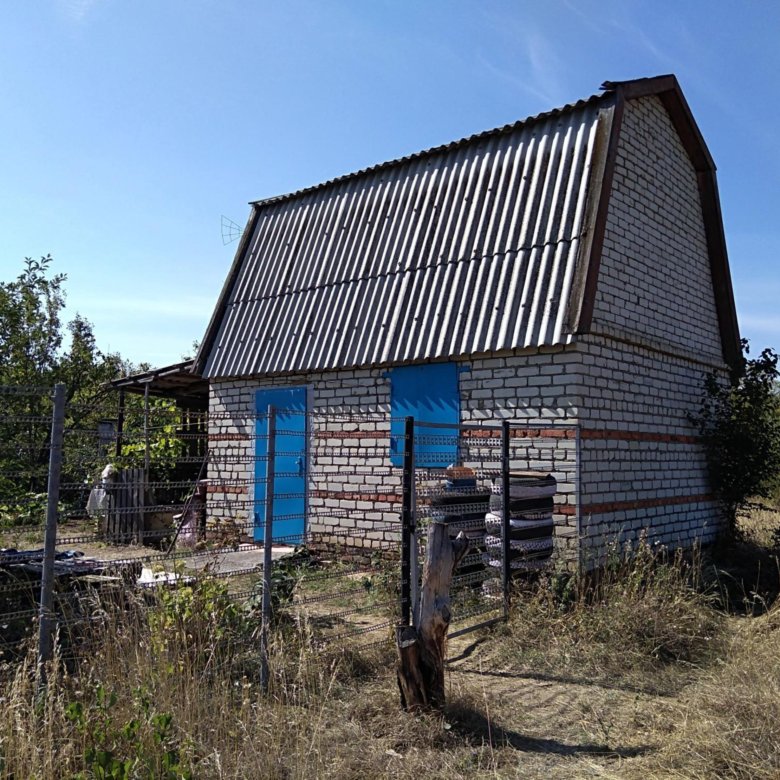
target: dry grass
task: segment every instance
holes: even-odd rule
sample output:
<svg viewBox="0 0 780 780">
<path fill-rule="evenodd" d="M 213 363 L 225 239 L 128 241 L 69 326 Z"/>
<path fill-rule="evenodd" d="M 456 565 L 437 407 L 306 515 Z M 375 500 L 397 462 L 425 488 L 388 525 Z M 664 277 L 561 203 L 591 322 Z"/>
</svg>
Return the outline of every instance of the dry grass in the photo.
<svg viewBox="0 0 780 780">
<path fill-rule="evenodd" d="M 722 634 L 723 616 L 715 608 L 715 595 L 701 588 L 701 560 L 667 552 L 643 542 L 634 549 L 617 551 L 609 565 L 597 574 L 583 577 L 554 576 L 516 594 L 513 612 L 505 640 L 496 649 L 496 654 L 516 667 L 557 674 L 574 674 L 593 680 L 621 681 L 646 691 L 666 691 L 687 681 L 696 669 L 709 662 L 719 651 Z"/>
<path fill-rule="evenodd" d="M 760 779 L 780 777 L 780 626 L 780 608 L 776 607 L 764 616 L 750 619 L 735 619 L 732 637 L 724 657 L 703 673 L 687 691 L 684 700 L 679 702 L 673 715 L 674 727 L 668 734 L 662 751 L 649 762 L 647 768 L 657 777 Z"/>
<path fill-rule="evenodd" d="M 63 658 L 52 664 L 43 694 L 36 687 L 36 670 L 29 661 L 9 669 L 0 697 L 0 777 L 11 778 L 312 778 L 485 778 L 686 777 L 767 778 L 780 776 L 780 610 L 763 597 L 764 615 L 753 609 L 729 614 L 718 582 L 754 582 L 744 550 L 738 572 L 727 571 L 728 555 L 702 561 L 668 556 L 641 545 L 629 561 L 615 558 L 601 577 L 584 580 L 551 579 L 517 592 L 512 621 L 490 634 L 465 636 L 451 646 L 449 706 L 443 715 L 411 716 L 399 710 L 390 643 L 364 652 L 315 650 L 306 623 L 288 625 L 273 638 L 271 694 L 263 696 L 257 685 L 257 639 L 237 616 L 201 605 L 193 612 L 133 608 L 109 609 L 89 634 L 74 638 L 83 660 L 76 666 Z M 780 517 L 759 517 L 765 540 L 746 535 L 746 542 L 765 550 Z M 118 768 L 99 774 L 100 750 L 112 754 Z"/>
</svg>

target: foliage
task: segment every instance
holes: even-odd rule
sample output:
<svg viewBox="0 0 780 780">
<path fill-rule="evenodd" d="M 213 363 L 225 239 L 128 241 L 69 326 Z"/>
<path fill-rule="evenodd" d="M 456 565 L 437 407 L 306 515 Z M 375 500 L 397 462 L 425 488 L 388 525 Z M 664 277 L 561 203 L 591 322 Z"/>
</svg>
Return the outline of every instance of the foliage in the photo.
<svg viewBox="0 0 780 780">
<path fill-rule="evenodd" d="M 173 665 L 172 670 L 188 662 L 197 668 L 206 668 L 212 662 L 219 662 L 234 649 L 234 645 L 246 642 L 250 637 L 255 625 L 230 595 L 225 584 L 213 578 L 203 577 L 185 585 L 180 584 L 175 588 L 161 586 L 157 592 L 158 604 L 149 614 L 152 649 L 156 657 Z M 181 656 L 181 648 L 186 648 L 187 658 Z"/>
<path fill-rule="evenodd" d="M 780 397 L 777 392 L 778 368 L 778 354 L 768 347 L 755 359 L 744 358 L 726 384 L 714 372 L 706 377 L 705 390 L 698 414 L 693 418 L 704 440 L 712 484 L 726 511 L 729 534 L 733 536 L 736 531 L 737 512 L 751 497 L 772 495 L 780 479 Z M 749 352 L 747 341 L 742 341 L 745 355 Z"/>
<path fill-rule="evenodd" d="M 0 529 L 16 526 L 34 525 L 41 521 L 46 516 L 48 497 L 46 493 L 20 493 L 15 490 L 11 500 L 0 503 Z M 65 510 L 64 504 L 60 501 L 59 508 L 60 513 Z"/>
<path fill-rule="evenodd" d="M 83 762 L 89 774 L 80 773 L 74 776 L 74 780 L 92 776 L 100 780 L 130 780 L 137 777 L 155 777 L 164 780 L 189 780 L 194 774 L 183 765 L 177 738 L 173 731 L 173 715 L 157 712 L 152 707 L 150 697 L 139 688 L 134 693 L 134 704 L 140 716 L 117 722 L 115 710 L 118 702 L 117 694 L 98 684 L 87 701 L 73 700 L 65 706 L 65 718 L 73 724 L 83 741 Z M 145 741 L 151 741 L 157 748 L 151 755 L 145 748 Z"/>
<path fill-rule="evenodd" d="M 185 444 L 177 434 L 180 426 L 180 413 L 173 401 L 165 399 L 150 399 L 149 418 L 149 461 L 151 481 L 162 481 L 170 478 L 179 460 L 185 452 Z M 144 436 L 144 415 L 143 400 L 140 396 L 135 398 L 126 398 L 122 453 L 120 457 L 112 459 L 117 468 L 140 468 L 144 466 L 146 455 L 146 444 Z"/>
<path fill-rule="evenodd" d="M 13 282 L 0 282 L 0 385 L 22 387 L 24 392 L 2 396 L 3 411 L 0 422 L 0 497 L 4 504 L 14 504 L 19 494 L 39 493 L 45 490 L 52 404 L 49 389 L 59 382 L 65 383 L 69 415 L 67 423 L 70 427 L 82 427 L 91 423 L 105 394 L 104 383 L 120 374 L 124 367 L 118 355 L 103 353 L 97 348 L 91 324 L 78 315 L 63 327 L 61 317 L 65 302 L 65 274 L 51 274 L 52 257 L 47 256 L 37 260 L 26 258 L 22 272 Z M 65 479 L 80 479 L 84 477 L 83 458 L 75 453 L 70 463 L 66 463 Z M 70 338 L 64 347 L 66 332 Z"/>
<path fill-rule="evenodd" d="M 77 314 L 67 325 L 62 322 L 67 275 L 52 273 L 53 258 L 47 256 L 37 260 L 26 258 L 22 273 L 13 281 L 0 283 L 0 386 L 23 388 L 20 392 L 0 396 L 0 525 L 15 525 L 42 522 L 46 506 L 37 499 L 46 490 L 52 406 L 51 389 L 58 381 L 66 385 L 66 436 L 62 480 L 72 484 L 92 484 L 108 461 L 114 459 L 107 440 L 101 442 L 97 433 L 101 422 L 117 418 L 117 395 L 106 388 L 107 381 L 138 370 L 115 354 L 102 352 L 97 346 L 91 323 Z M 177 434 L 180 423 L 179 411 L 172 400 L 150 399 L 149 430 L 150 481 L 170 479 L 186 445 Z M 144 398 L 130 395 L 126 398 L 122 457 L 114 462 L 120 468 L 143 467 L 147 448 L 144 439 Z M 86 498 L 71 491 L 69 498 L 83 508 Z"/>
</svg>

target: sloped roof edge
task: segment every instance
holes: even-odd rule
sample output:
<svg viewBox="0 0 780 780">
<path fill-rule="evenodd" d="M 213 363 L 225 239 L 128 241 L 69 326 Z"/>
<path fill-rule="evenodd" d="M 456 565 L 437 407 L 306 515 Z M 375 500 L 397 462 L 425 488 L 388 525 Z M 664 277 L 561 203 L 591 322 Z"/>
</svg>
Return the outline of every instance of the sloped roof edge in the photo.
<svg viewBox="0 0 780 780">
<path fill-rule="evenodd" d="M 165 397 L 203 401 L 207 401 L 208 395 L 208 383 L 200 375 L 193 372 L 194 359 L 190 359 L 175 364 L 139 372 L 107 382 L 106 385 L 116 390 L 124 390 L 128 392 L 143 394 L 147 386 L 151 395 Z"/>
<path fill-rule="evenodd" d="M 453 150 L 493 136 L 510 133 L 520 128 L 541 122 L 547 119 L 569 113 L 583 107 L 604 100 L 603 95 L 593 95 L 587 98 L 510 123 L 483 131 L 448 143 L 442 144 L 354 171 L 298 190 L 250 202 L 253 207 L 260 207 L 289 200 L 357 178 L 386 169 L 392 168 L 414 160 Z"/>
</svg>

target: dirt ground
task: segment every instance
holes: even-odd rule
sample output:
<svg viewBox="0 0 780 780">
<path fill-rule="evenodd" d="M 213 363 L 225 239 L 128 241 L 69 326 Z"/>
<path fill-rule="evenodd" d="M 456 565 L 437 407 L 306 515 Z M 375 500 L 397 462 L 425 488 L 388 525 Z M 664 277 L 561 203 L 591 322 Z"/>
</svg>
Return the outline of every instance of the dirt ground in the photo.
<svg viewBox="0 0 780 780">
<path fill-rule="evenodd" d="M 456 728 L 472 742 L 484 741 L 491 746 L 497 776 L 537 778 L 620 778 L 634 775 L 631 766 L 657 747 L 659 721 L 672 717 L 669 698 L 624 685 L 598 683 L 576 675 L 560 676 L 498 668 L 490 657 L 490 638 L 475 638 L 467 635 L 450 641 L 448 663 L 449 697 L 454 707 L 453 720 L 462 721 Z M 468 702 L 462 713 L 459 702 Z"/>
</svg>

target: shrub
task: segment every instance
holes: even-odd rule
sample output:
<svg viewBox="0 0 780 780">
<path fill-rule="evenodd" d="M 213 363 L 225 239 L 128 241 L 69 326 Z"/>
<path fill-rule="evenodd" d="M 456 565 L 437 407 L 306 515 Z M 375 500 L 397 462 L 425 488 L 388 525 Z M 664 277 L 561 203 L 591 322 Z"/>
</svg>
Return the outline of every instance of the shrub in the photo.
<svg viewBox="0 0 780 780">
<path fill-rule="evenodd" d="M 729 535 L 734 536 L 737 531 L 737 512 L 753 496 L 770 496 L 777 488 L 780 477 L 780 397 L 777 392 L 778 368 L 778 355 L 773 349 L 765 349 L 757 359 L 743 359 L 740 365 L 732 374 L 729 383 L 724 383 L 714 372 L 706 378 L 704 394 L 698 414 L 693 417 L 704 440 L 712 485 L 724 506 L 727 518 Z M 748 342 L 743 340 L 743 351 L 748 354 Z"/>
</svg>

